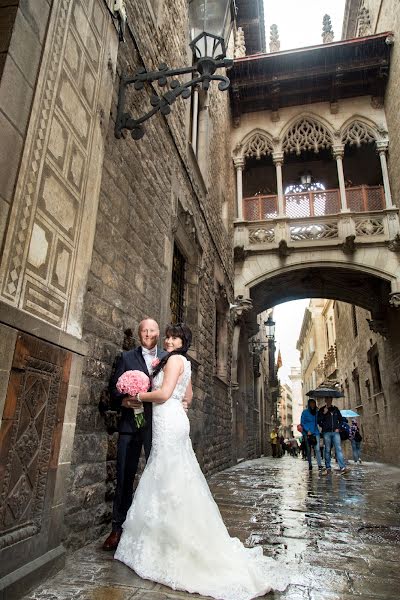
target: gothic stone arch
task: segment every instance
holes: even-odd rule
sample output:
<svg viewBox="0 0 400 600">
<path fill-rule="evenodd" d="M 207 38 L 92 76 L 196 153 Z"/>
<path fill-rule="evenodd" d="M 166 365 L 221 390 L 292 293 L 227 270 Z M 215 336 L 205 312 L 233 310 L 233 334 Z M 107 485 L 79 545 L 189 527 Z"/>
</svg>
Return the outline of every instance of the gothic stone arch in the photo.
<svg viewBox="0 0 400 600">
<path fill-rule="evenodd" d="M 245 136 L 242 141 L 238 143 L 234 150 L 234 158 L 240 158 L 244 160 L 250 157 L 254 157 L 257 159 L 261 159 L 261 157 L 271 155 L 274 151 L 274 145 L 272 136 L 262 129 L 255 129 Z"/>
<path fill-rule="evenodd" d="M 304 250 L 290 255 L 283 260 L 273 252 L 262 256 L 255 254 L 250 255 L 241 263 L 236 265 L 235 286 L 235 293 L 253 299 L 254 314 L 280 303 L 298 298 L 317 297 L 332 298 L 356 304 L 370 310 L 374 318 L 382 318 L 382 314 L 389 310 L 390 295 L 399 290 L 400 268 L 396 256 L 388 252 L 381 253 L 378 248 L 365 248 L 356 251 L 354 258 L 350 261 L 334 249 L 325 249 L 323 258 Z"/>
</svg>

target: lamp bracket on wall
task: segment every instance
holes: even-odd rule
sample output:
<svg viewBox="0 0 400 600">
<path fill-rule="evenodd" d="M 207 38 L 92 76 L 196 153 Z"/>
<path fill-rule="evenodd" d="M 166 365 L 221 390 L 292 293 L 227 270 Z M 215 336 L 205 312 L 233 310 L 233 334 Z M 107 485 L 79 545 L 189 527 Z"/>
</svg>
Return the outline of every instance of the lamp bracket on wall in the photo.
<svg viewBox="0 0 400 600">
<path fill-rule="evenodd" d="M 225 91 L 229 88 L 230 82 L 226 76 L 214 74 L 216 70 L 222 68 L 229 68 L 234 64 L 232 59 L 214 59 L 206 57 L 198 60 L 193 66 L 174 69 L 169 69 L 166 64 L 159 64 L 159 71 L 148 71 L 141 69 L 133 76 L 121 76 L 117 113 L 115 128 L 115 136 L 119 139 L 124 136 L 124 130 L 129 130 L 133 139 L 140 140 L 146 132 L 142 124 L 158 112 L 167 116 L 171 110 L 171 106 L 179 96 L 187 100 L 191 95 L 191 88 L 200 84 L 204 91 L 208 90 L 211 80 L 219 81 L 218 87 L 219 91 Z M 130 112 L 125 112 L 126 94 L 127 88 L 132 85 L 136 91 L 143 90 L 145 83 L 157 83 L 160 88 L 166 87 L 170 77 L 174 78 L 170 81 L 168 91 L 163 94 L 154 93 L 150 99 L 151 109 L 142 116 L 134 118 Z M 187 83 L 181 83 L 175 76 L 191 73 L 195 76 Z"/>
</svg>

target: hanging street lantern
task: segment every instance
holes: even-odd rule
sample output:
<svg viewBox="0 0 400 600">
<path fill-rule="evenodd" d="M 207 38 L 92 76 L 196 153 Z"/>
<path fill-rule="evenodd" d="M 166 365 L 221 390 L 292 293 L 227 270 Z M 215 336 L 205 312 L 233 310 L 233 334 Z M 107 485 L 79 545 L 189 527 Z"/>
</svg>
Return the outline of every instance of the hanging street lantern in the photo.
<svg viewBox="0 0 400 600">
<path fill-rule="evenodd" d="M 273 320 L 271 316 L 272 315 L 269 315 L 267 321 L 264 322 L 265 329 L 266 333 L 266 336 L 268 340 L 274 340 L 275 336 L 275 330 L 276 324 Z"/>
<path fill-rule="evenodd" d="M 133 139 L 137 140 L 142 138 L 145 132 L 142 124 L 158 112 L 167 116 L 171 110 L 171 106 L 180 95 L 185 99 L 191 97 L 191 87 L 201 84 L 204 91 L 208 90 L 210 82 L 215 79 L 219 81 L 218 89 L 225 92 L 231 83 L 226 76 L 215 74 L 216 70 L 223 68 L 230 68 L 233 64 L 233 60 L 225 58 L 228 44 L 235 16 L 235 5 L 234 0 L 189 0 L 189 12 L 190 46 L 193 52 L 194 62 L 192 66 L 173 69 L 169 69 L 166 64 L 159 64 L 159 71 L 148 71 L 141 69 L 132 76 L 121 76 L 115 131 L 115 135 L 118 139 L 123 137 L 123 130 L 129 130 Z M 168 91 L 160 95 L 154 93 L 150 99 L 151 109 L 141 117 L 135 118 L 129 113 L 125 111 L 125 93 L 128 86 L 133 85 L 135 90 L 142 90 L 145 84 L 157 82 L 159 87 L 165 87 L 170 77 L 174 78 L 169 83 Z M 174 77 L 192 72 L 193 77 L 189 82 L 182 83 Z"/>
</svg>

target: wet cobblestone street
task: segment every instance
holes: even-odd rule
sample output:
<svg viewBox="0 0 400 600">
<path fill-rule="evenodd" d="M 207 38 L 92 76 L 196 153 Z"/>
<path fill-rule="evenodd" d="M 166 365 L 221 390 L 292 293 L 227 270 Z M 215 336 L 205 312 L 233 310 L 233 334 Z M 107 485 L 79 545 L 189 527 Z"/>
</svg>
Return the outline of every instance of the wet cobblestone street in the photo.
<svg viewBox="0 0 400 600">
<path fill-rule="evenodd" d="M 287 456 L 281 459 L 264 458 L 242 463 L 210 478 L 210 486 L 231 534 L 238 537 L 248 545 L 262 545 L 266 554 L 288 563 L 292 583 L 284 593 L 267 594 L 268 600 L 378 600 L 400 600 L 400 571 L 399 567 L 400 545 L 400 469 L 373 463 L 351 466 L 351 472 L 344 476 L 335 471 L 328 477 L 319 476 L 315 469 L 309 474 L 307 462 Z M 79 550 L 69 557 L 65 569 L 27 596 L 25 600 L 174 600 L 201 597 L 173 591 L 161 585 L 140 579 L 127 567 L 113 560 L 113 555 L 100 550 L 102 539 Z"/>
</svg>

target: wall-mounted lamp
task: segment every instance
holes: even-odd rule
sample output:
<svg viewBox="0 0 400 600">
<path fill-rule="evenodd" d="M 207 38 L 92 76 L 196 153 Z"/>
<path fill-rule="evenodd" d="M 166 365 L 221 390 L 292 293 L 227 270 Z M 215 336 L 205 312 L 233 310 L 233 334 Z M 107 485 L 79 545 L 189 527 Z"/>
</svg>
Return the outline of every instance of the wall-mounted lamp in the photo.
<svg viewBox="0 0 400 600">
<path fill-rule="evenodd" d="M 272 315 L 269 315 L 267 321 L 264 322 L 265 330 L 267 339 L 272 341 L 275 337 L 275 330 L 276 324 L 273 320 L 271 316 Z"/>
<path fill-rule="evenodd" d="M 124 128 L 130 131 L 132 138 L 136 140 L 141 139 L 145 132 L 142 124 L 159 111 L 164 115 L 168 115 L 172 111 L 170 107 L 180 95 L 185 99 L 191 97 L 191 88 L 198 84 L 202 85 L 203 90 L 208 90 L 211 79 L 220 81 L 218 87 L 220 91 L 226 91 L 231 83 L 226 76 L 215 75 L 215 71 L 220 68 L 227 68 L 233 66 L 233 60 L 225 58 L 226 50 L 233 24 L 235 12 L 235 5 L 234 0 L 189 0 L 189 11 L 190 45 L 196 62 L 190 67 L 171 69 L 165 64 L 160 64 L 158 71 L 147 72 L 144 68 L 132 76 L 121 76 L 115 131 L 115 136 L 121 139 Z M 160 87 L 167 86 L 167 78 L 192 72 L 193 77 L 188 83 L 182 83 L 177 79 L 171 79 L 168 92 L 161 95 L 153 94 L 150 100 L 152 108 L 144 115 L 136 119 L 129 113 L 125 111 L 125 92 L 127 87 L 133 84 L 135 90 L 141 90 L 146 82 L 151 83 L 157 81 Z"/>
</svg>

